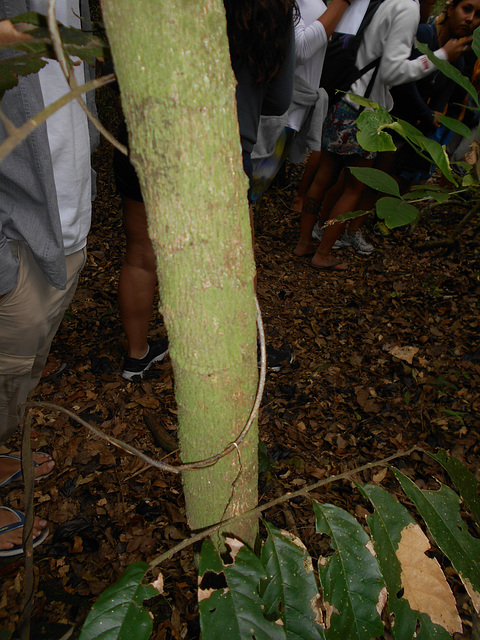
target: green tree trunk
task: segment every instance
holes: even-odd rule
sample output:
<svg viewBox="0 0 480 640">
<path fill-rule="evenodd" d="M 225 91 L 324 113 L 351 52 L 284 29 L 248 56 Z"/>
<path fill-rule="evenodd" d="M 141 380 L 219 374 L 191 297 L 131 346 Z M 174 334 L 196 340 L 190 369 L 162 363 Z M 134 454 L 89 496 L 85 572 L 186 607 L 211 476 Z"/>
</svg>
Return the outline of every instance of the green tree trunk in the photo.
<svg viewBox="0 0 480 640">
<path fill-rule="evenodd" d="M 255 308 L 253 280 L 254 266 L 246 195 L 247 183 L 242 169 L 234 90 L 235 83 L 230 64 L 223 0 L 103 0 L 102 7 L 122 95 L 122 103 L 130 134 L 131 156 L 138 173 L 147 209 L 149 228 L 157 259 L 161 307 L 170 342 L 178 410 L 178 431 L 182 462 L 198 461 L 220 452 L 237 437 L 246 422 L 254 402 L 257 383 Z M 251 508 L 257 504 L 257 426 L 255 422 L 244 444 L 211 468 L 183 473 L 188 522 L 194 531 Z M 243 520 L 233 532 L 251 542 L 256 528 Z"/>
</svg>

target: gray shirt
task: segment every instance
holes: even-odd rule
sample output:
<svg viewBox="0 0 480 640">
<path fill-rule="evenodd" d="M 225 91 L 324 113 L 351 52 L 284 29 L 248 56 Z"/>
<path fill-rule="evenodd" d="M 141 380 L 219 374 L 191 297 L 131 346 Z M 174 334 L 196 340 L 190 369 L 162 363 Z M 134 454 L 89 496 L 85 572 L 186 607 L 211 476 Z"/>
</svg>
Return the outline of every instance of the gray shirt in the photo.
<svg viewBox="0 0 480 640">
<path fill-rule="evenodd" d="M 15 288 L 18 274 L 17 260 L 12 254 L 8 244 L 9 240 L 23 241 L 29 245 L 36 261 L 48 282 L 57 289 L 64 289 L 66 284 L 65 254 L 52 165 L 46 127 L 45 123 L 35 130 L 0 163 L 0 296 Z M 44 106 L 39 80 L 35 73 L 19 79 L 18 86 L 6 92 L 1 103 L 2 110 L 15 126 L 20 126 L 39 112 Z M 32 9 L 29 0 L 0 0 L 0 19 L 9 18 Z M 88 0 L 80 0 L 82 18 L 89 20 Z M 91 150 L 98 144 L 98 133 L 90 129 Z M 87 97 L 88 107 L 94 112 L 94 97 L 91 92 Z M 7 135 L 4 125 L 0 121 L 0 143 Z M 93 78 L 94 70 L 86 66 L 86 81 Z M 0 53 L 1 58 L 8 57 L 12 53 L 3 49 Z M 86 22 L 82 27 L 89 29 Z"/>
</svg>

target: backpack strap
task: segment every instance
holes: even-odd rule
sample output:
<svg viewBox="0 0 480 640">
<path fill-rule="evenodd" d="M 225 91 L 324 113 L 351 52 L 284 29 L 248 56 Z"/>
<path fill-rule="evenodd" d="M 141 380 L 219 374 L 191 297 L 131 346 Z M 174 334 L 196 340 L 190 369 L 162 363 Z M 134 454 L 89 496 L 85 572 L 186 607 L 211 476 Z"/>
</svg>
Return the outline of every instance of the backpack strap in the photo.
<svg viewBox="0 0 480 640">
<path fill-rule="evenodd" d="M 374 69 L 374 72 L 368 84 L 365 92 L 363 96 L 367 98 L 369 97 L 376 79 L 381 60 L 381 56 L 380 56 L 369 63 L 358 72 L 357 76 L 356 81 L 360 78 L 366 73 L 372 69 Z"/>
</svg>

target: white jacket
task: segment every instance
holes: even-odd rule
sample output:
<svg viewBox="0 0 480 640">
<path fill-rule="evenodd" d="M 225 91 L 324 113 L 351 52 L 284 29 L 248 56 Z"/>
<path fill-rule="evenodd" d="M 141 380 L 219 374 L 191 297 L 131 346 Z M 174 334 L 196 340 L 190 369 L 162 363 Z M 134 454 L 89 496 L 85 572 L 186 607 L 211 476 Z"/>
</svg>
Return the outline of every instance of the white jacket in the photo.
<svg viewBox="0 0 480 640">
<path fill-rule="evenodd" d="M 368 97 L 390 111 L 393 106 L 393 100 L 389 91 L 390 87 L 423 78 L 436 68 L 424 54 L 413 60 L 409 60 L 420 18 L 420 9 L 418 0 L 385 0 L 380 6 L 366 30 L 357 54 L 356 66 L 361 69 L 376 58 L 381 57 L 381 61 L 372 91 Z M 350 89 L 351 93 L 364 96 L 374 70 L 371 70 L 354 83 Z M 440 59 L 448 59 L 444 49 L 439 49 L 435 53 Z M 345 98 L 345 100 L 357 108 L 359 107 Z"/>
<path fill-rule="evenodd" d="M 326 11 L 326 6 L 322 0 L 298 0 L 300 15 L 299 19 L 295 26 L 295 74 L 301 78 L 316 92 L 319 87 L 328 39 L 323 24 L 317 20 Z M 288 119 L 288 126 L 298 132 L 301 128 L 309 111 L 308 107 L 300 106 L 290 111 Z"/>
</svg>

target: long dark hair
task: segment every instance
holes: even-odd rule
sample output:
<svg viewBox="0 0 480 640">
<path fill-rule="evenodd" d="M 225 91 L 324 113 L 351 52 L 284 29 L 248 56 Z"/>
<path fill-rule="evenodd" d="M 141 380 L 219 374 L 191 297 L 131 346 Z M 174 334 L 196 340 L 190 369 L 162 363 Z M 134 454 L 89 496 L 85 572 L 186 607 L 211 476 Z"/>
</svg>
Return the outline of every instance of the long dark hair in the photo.
<svg viewBox="0 0 480 640">
<path fill-rule="evenodd" d="M 245 64 L 257 83 L 267 82 L 275 78 L 285 61 L 288 44 L 292 35 L 292 25 L 298 16 L 298 8 L 295 0 L 224 0 L 227 22 L 227 31 L 229 40 L 232 65 L 235 72 Z"/>
</svg>

